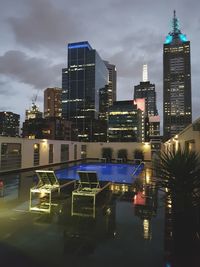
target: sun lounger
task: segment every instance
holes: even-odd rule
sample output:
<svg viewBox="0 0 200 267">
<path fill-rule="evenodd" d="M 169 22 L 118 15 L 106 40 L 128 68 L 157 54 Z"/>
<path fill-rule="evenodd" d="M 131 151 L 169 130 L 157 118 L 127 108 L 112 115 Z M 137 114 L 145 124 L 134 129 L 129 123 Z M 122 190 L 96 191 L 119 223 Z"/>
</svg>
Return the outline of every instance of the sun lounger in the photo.
<svg viewBox="0 0 200 267">
<path fill-rule="evenodd" d="M 105 183 L 107 184 L 102 187 L 100 185 L 99 180 L 96 172 L 92 171 L 78 171 L 79 177 L 79 184 L 77 189 L 72 192 L 72 216 L 75 215 L 80 215 L 80 213 L 75 212 L 74 209 L 74 199 L 77 197 L 89 197 L 93 199 L 93 205 L 92 207 L 93 211 L 92 216 L 95 217 L 95 213 L 96 197 L 97 195 L 110 185 L 110 183 Z"/>
<path fill-rule="evenodd" d="M 30 199 L 29 210 L 32 211 L 42 211 L 50 213 L 52 204 L 52 193 L 56 191 L 57 191 L 59 195 L 60 193 L 61 188 L 71 185 L 73 182 L 75 185 L 75 180 L 67 181 L 63 184 L 60 184 L 60 183 L 55 174 L 54 171 L 44 170 L 37 170 L 35 171 L 39 181 L 37 185 L 30 189 Z M 39 198 L 41 196 L 46 196 L 45 201 L 42 206 L 37 204 L 35 206 L 33 203 L 33 195 L 36 195 L 34 194 L 38 194 Z"/>
</svg>

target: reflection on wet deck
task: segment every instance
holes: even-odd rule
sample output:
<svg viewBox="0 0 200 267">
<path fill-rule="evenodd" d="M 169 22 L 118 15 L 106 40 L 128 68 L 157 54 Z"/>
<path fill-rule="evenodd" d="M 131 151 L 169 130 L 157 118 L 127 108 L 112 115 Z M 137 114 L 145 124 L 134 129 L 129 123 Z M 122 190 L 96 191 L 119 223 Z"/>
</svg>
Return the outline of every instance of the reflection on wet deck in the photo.
<svg viewBox="0 0 200 267">
<path fill-rule="evenodd" d="M 96 203 L 95 216 L 84 216 L 91 213 L 92 208 L 90 199 L 80 200 L 76 207 L 77 215 L 72 217 L 71 208 L 71 196 L 72 188 L 66 188 L 62 190 L 60 196 L 56 194 L 52 197 L 53 206 L 50 214 L 35 212 L 29 212 L 29 198 L 30 188 L 36 183 L 31 172 L 14 177 L 10 176 L 4 177 L 5 181 L 5 194 L 3 198 L 0 198 L 0 256 L 5 266 L 11 266 L 17 263 L 21 266 L 115 266 L 125 266 L 133 262 L 135 265 L 161 267 L 163 263 L 164 250 L 163 225 L 164 225 L 163 214 L 163 208 L 158 206 L 158 192 L 151 185 L 150 177 L 145 177 L 144 172 L 135 185 L 116 184 L 112 184 L 109 189 L 99 195 Z M 146 201 L 139 206 L 135 201 L 135 196 L 141 191 Z"/>
</svg>

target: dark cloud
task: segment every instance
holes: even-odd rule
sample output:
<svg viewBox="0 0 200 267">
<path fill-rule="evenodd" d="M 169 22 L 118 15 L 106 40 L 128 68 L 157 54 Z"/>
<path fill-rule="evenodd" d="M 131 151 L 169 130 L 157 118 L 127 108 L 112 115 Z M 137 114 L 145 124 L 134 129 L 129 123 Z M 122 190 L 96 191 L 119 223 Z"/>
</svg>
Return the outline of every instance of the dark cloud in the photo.
<svg viewBox="0 0 200 267">
<path fill-rule="evenodd" d="M 36 88 L 44 88 L 50 86 L 61 86 L 61 71 L 62 65 L 56 65 L 52 64 L 50 60 L 46 59 L 30 57 L 23 52 L 15 50 L 6 52 L 3 56 L 0 56 L 0 73 L 5 75 L 5 76 L 23 83 L 28 84 Z"/>
<path fill-rule="evenodd" d="M 28 48 L 35 50 L 40 49 L 45 49 L 49 50 L 65 44 L 66 39 L 73 39 L 73 37 L 79 35 L 81 28 L 81 24 L 78 25 L 73 13 L 69 8 L 62 9 L 62 7 L 54 4 L 48 0 L 29 0 L 26 2 L 27 8 L 27 13 L 21 16 L 9 17 L 7 20 L 11 27 L 15 36 L 17 42 L 23 45 Z"/>
</svg>

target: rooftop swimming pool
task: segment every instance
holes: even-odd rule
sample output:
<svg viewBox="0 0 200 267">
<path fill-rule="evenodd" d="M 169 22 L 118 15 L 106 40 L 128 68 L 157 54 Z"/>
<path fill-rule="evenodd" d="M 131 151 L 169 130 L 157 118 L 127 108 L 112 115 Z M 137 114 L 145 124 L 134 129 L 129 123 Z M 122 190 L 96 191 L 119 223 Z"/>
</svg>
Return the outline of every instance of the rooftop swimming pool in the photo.
<svg viewBox="0 0 200 267">
<path fill-rule="evenodd" d="M 59 179 L 74 179 L 79 180 L 78 171 L 96 171 L 98 175 L 99 180 L 102 181 L 109 181 L 113 182 L 118 183 L 132 184 L 137 176 L 141 173 L 144 167 L 144 165 L 143 164 L 139 165 L 127 164 L 123 164 L 103 163 L 86 163 L 77 165 L 64 169 L 58 170 L 57 169 L 56 174 Z"/>
</svg>

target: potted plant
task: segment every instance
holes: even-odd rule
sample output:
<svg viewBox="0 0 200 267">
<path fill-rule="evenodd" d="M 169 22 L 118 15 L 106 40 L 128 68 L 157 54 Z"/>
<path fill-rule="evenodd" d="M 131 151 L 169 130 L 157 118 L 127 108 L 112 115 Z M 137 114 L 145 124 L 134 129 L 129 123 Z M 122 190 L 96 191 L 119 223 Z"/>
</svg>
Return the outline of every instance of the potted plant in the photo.
<svg viewBox="0 0 200 267">
<path fill-rule="evenodd" d="M 135 149 L 134 152 L 134 157 L 136 164 L 142 163 L 140 162 L 143 161 L 144 159 L 144 152 L 140 149 Z"/>
<path fill-rule="evenodd" d="M 102 147 L 102 158 L 105 158 L 106 160 L 106 162 L 111 162 L 112 158 L 112 154 L 113 152 L 112 148 L 108 147 L 104 147 L 103 149 Z"/>
<path fill-rule="evenodd" d="M 127 154 L 127 149 L 119 149 L 118 152 L 117 157 L 122 159 L 123 162 L 127 162 L 127 158 L 128 152 Z"/>
</svg>

